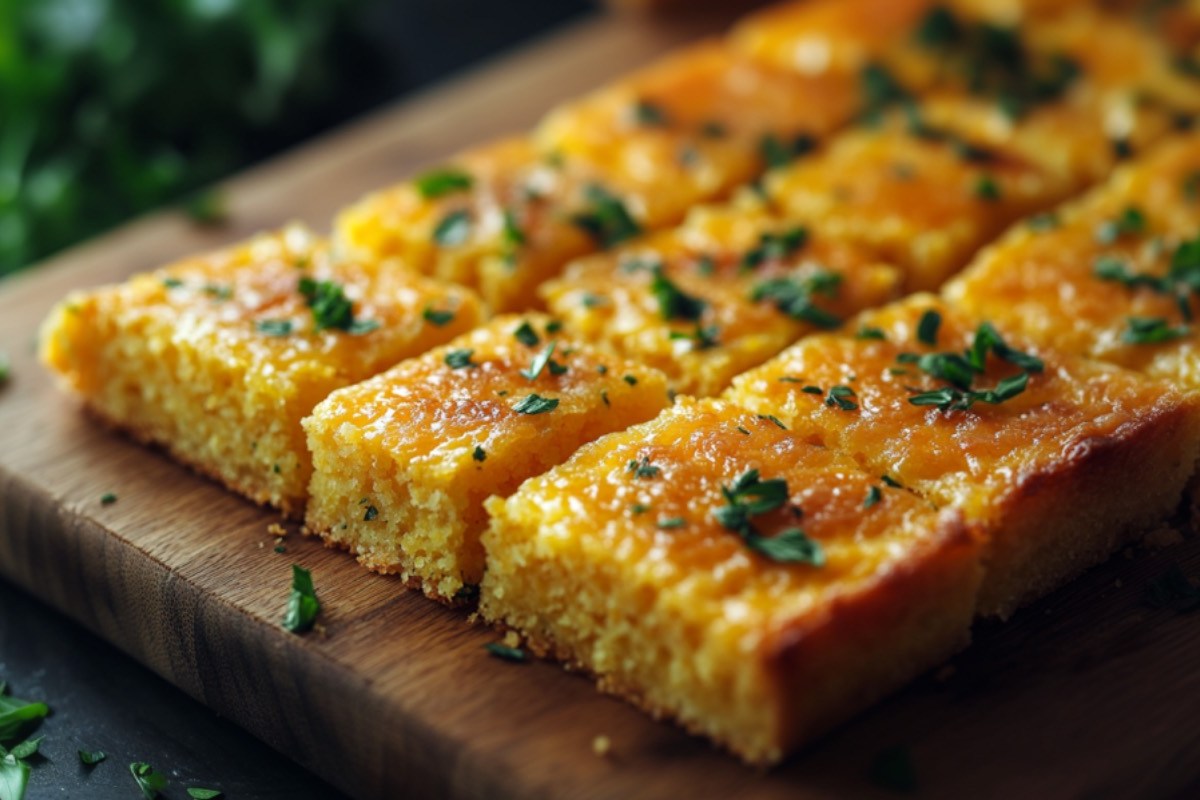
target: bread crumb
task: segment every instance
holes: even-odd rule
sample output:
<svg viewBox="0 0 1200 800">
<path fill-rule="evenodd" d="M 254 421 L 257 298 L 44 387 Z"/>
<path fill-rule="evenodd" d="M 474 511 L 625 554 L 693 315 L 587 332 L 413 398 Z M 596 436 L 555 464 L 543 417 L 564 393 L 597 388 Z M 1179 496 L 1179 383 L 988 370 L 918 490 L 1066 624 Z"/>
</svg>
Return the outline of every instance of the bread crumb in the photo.
<svg viewBox="0 0 1200 800">
<path fill-rule="evenodd" d="M 271 535 L 277 537 L 285 537 L 287 534 L 287 530 L 280 523 L 272 523 L 267 527 L 267 532 Z"/>
<path fill-rule="evenodd" d="M 265 545 L 264 544 L 261 540 L 257 544 L 257 545 L 259 549 L 263 549 Z"/>
<path fill-rule="evenodd" d="M 503 644 L 508 647 L 513 648 L 519 648 L 521 643 L 520 635 L 513 631 L 508 631 L 503 638 Z"/>
<path fill-rule="evenodd" d="M 328 635 L 326 627 L 320 623 L 314 623 L 312 629 L 313 633 L 325 639 Z"/>
<path fill-rule="evenodd" d="M 1154 549 L 1160 549 L 1181 543 L 1184 539 L 1181 533 L 1177 530 L 1173 528 L 1164 526 L 1154 530 L 1145 535 L 1142 541 L 1144 546 Z"/>
<path fill-rule="evenodd" d="M 595 755 L 599 757 L 605 757 L 609 755 L 611 751 L 611 742 L 608 736 L 602 735 L 598 735 L 593 738 L 592 748 Z"/>
</svg>

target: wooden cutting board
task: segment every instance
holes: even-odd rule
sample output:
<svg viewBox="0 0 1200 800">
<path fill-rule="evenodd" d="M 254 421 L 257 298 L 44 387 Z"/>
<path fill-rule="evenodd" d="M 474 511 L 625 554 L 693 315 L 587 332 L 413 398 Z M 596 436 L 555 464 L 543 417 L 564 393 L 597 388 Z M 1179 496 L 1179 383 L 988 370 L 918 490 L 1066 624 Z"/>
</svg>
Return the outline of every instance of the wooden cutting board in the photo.
<svg viewBox="0 0 1200 800">
<path fill-rule="evenodd" d="M 362 571 L 350 557 L 292 533 L 279 555 L 267 528 L 276 519 L 167 460 L 99 427 L 56 390 L 32 356 L 38 324 L 55 300 L 72 288 L 107 282 L 295 218 L 325 228 L 333 211 L 361 194 L 486 137 L 526 128 L 547 108 L 688 39 L 722 28 L 726 20 L 693 19 L 665 22 L 600 16 L 229 182 L 232 224 L 216 232 L 198 230 L 174 213 L 147 217 L 0 285 L 0 345 L 13 359 L 13 378 L 0 392 L 0 575 L 57 607 L 186 691 L 355 797 L 571 798 L 626 797 L 798 798 L 888 795 L 868 778 L 876 753 L 899 744 L 910 750 L 923 797 L 1200 797 L 1200 616 L 1147 606 L 1144 586 L 1174 562 L 1191 575 L 1200 574 L 1200 540 L 1118 557 L 1004 625 L 979 625 L 975 645 L 936 677 L 925 677 L 776 770 L 764 774 L 594 691 L 587 680 L 544 663 L 515 665 L 489 657 L 482 647 L 495 635 L 383 578 Z M 324 635 L 294 636 L 280 627 L 294 562 L 311 568 L 323 605 Z M 608 758 L 592 752 L 598 734 L 613 743 Z M 112 506 L 99 501 L 108 491 L 120 497 Z"/>
</svg>

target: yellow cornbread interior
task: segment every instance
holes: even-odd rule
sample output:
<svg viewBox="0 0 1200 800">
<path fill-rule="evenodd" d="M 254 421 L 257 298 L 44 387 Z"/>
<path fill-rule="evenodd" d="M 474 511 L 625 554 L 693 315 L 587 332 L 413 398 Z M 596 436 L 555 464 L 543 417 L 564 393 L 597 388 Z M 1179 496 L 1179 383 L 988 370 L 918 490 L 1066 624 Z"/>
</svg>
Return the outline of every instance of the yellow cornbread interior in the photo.
<svg viewBox="0 0 1200 800">
<path fill-rule="evenodd" d="M 330 259 L 324 241 L 295 226 L 210 255 L 193 258 L 115 286 L 71 294 L 52 313 L 41 330 L 41 357 L 97 416 L 145 441 L 163 445 L 177 458 L 256 502 L 272 504 L 292 516 L 303 511 L 312 466 L 299 420 L 333 390 L 362 379 L 473 327 L 481 317 L 480 304 L 471 292 L 398 271 Z M 336 282 L 353 301 L 355 319 L 377 322 L 379 327 L 361 334 L 332 329 L 318 330 L 297 282 L 303 277 Z M 435 325 L 422 316 L 427 307 L 453 312 L 444 325 Z M 286 335 L 267 335 L 261 324 L 290 326 Z"/>
<path fill-rule="evenodd" d="M 315 465 L 306 525 L 312 531 L 356 554 L 362 563 L 375 571 L 397 573 L 432 597 L 449 600 L 479 583 L 485 566 L 479 536 L 487 520 L 482 502 L 491 494 L 510 494 L 521 482 L 565 460 L 577 447 L 602 435 L 650 419 L 669 402 L 664 378 L 656 371 L 600 352 L 563 336 L 548 316 L 502 316 L 450 343 L 362 383 L 333 393 L 303 422 Z M 550 411 L 523 414 L 516 409 L 531 395 L 558 402 Z M 534 380 L 523 374 L 553 342 L 554 354 Z"/>
<path fill-rule="evenodd" d="M 787 749 L 966 644 L 979 575 L 976 544 L 952 515 L 940 516 L 909 493 L 887 487 L 836 453 L 811 445 L 767 420 L 720 402 L 681 400 L 653 421 L 588 444 L 563 465 L 525 483 L 512 497 L 487 501 L 493 522 L 484 537 L 489 565 L 482 584 L 481 609 L 486 619 L 519 629 L 534 648 L 595 674 L 603 688 L 720 741 L 750 761 L 776 761 Z M 796 523 L 823 549 L 824 565 L 776 562 L 750 550 L 740 538 L 717 521 L 712 511 L 726 502 L 721 491 L 750 469 L 788 483 L 788 505 L 756 521 L 766 536 Z M 881 493 L 877 503 L 863 507 L 873 486 Z"/>
</svg>

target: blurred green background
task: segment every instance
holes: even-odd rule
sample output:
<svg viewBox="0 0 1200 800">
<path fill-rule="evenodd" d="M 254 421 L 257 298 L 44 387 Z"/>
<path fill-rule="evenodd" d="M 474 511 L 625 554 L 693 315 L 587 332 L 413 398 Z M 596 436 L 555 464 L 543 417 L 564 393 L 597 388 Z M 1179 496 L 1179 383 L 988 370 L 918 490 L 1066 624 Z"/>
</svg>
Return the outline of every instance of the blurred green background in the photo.
<svg viewBox="0 0 1200 800">
<path fill-rule="evenodd" d="M 518 0 L 492 4 L 468 0 L 81 0 L 0 0 L 0 277 L 145 210 L 170 202 L 183 202 L 200 222 L 220 222 L 220 198 L 196 190 L 223 176 L 469 62 L 577 14 L 587 8 L 584 0 Z"/>
</svg>

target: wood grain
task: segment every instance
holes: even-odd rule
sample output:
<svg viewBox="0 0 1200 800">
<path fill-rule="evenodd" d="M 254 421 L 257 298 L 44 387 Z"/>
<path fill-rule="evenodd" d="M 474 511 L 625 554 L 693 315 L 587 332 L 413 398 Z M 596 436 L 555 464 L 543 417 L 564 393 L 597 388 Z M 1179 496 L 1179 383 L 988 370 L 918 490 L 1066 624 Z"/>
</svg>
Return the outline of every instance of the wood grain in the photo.
<svg viewBox="0 0 1200 800">
<path fill-rule="evenodd" d="M 890 796 L 867 780 L 871 761 L 882 748 L 905 744 L 916 762 L 922 797 L 1182 797 L 1200 794 L 1200 617 L 1145 606 L 1144 585 L 1175 561 L 1191 574 L 1200 573 L 1200 540 L 1112 561 L 1002 626 L 984 626 L 947 679 L 924 678 L 775 771 L 762 774 L 593 690 L 587 681 L 546 664 L 514 665 L 488 657 L 482 646 L 493 634 L 403 589 L 394 580 L 366 574 L 347 556 L 290 534 L 286 554 L 275 554 L 267 526 L 276 520 L 150 451 L 100 428 L 54 388 L 31 354 L 37 325 L 54 300 L 71 288 L 105 282 L 297 217 L 323 228 L 334 210 L 364 192 L 483 137 L 526 127 L 554 101 L 579 93 L 679 42 L 718 28 L 725 20 L 686 18 L 655 22 L 599 17 L 238 178 L 228 185 L 234 222 L 220 231 L 199 231 L 174 214 L 150 216 L 0 286 L 0 346 L 13 357 L 13 379 L 0 393 L 0 574 L 62 610 L 188 692 L 355 797 L 565 798 Z M 323 603 L 324 635 L 293 636 L 280 627 L 293 561 L 311 568 Z M 591 741 L 602 733 L 614 743 L 611 757 L 594 756 Z M 106 507 L 99 498 L 110 490 L 120 498 Z"/>
</svg>

